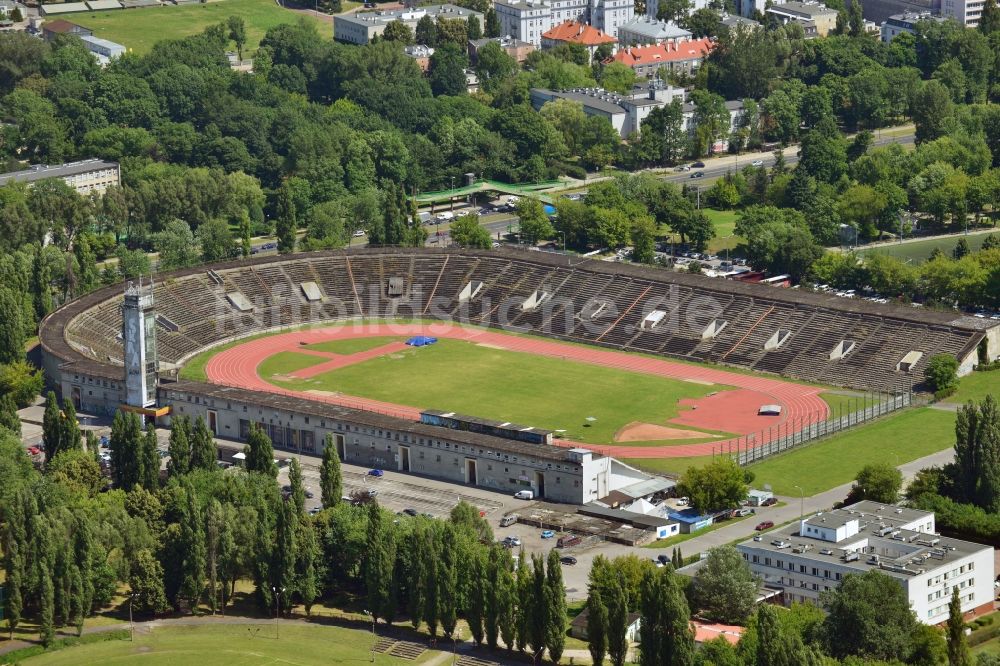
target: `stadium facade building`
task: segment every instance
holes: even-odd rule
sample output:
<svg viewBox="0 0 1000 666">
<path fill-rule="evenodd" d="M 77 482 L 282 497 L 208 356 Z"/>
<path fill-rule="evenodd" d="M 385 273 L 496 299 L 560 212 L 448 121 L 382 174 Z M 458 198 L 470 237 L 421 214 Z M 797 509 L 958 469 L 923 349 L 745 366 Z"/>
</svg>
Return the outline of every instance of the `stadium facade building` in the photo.
<svg viewBox="0 0 1000 666">
<path fill-rule="evenodd" d="M 1000 355 L 1000 329 L 987 319 L 883 305 L 660 270 L 537 252 L 422 249 L 367 249 L 257 258 L 186 269 L 162 276 L 151 289 L 152 310 L 142 318 L 155 332 L 156 367 L 143 367 L 160 379 L 155 403 L 128 408 L 167 421 L 170 414 L 202 415 L 217 436 L 243 441 L 251 421 L 265 426 L 277 448 L 318 454 L 328 433 L 347 462 L 402 470 L 506 491 L 529 488 L 549 499 L 582 504 L 649 480 L 647 476 L 615 460 L 590 452 L 460 430 L 290 396 L 177 380 L 178 368 L 200 351 L 247 336 L 311 323 L 388 318 L 443 320 L 695 361 L 707 361 L 852 388 L 909 391 L 934 353 L 954 354 L 963 374 L 973 370 L 980 344 L 990 360 Z M 122 286 L 113 286 L 83 296 L 46 317 L 39 331 L 47 380 L 84 412 L 111 414 L 127 402 Z"/>
<path fill-rule="evenodd" d="M 862 502 L 803 518 L 797 523 L 740 544 L 736 547 L 767 588 L 782 590 L 784 603 L 803 602 L 818 604 L 821 593 L 837 587 L 845 575 L 877 570 L 895 579 L 902 586 L 919 621 L 932 626 L 947 621 L 953 587 L 958 589 L 963 613 L 979 614 L 993 611 L 994 587 L 994 556 L 992 547 L 936 535 L 934 513 L 867 501 Z"/>
</svg>

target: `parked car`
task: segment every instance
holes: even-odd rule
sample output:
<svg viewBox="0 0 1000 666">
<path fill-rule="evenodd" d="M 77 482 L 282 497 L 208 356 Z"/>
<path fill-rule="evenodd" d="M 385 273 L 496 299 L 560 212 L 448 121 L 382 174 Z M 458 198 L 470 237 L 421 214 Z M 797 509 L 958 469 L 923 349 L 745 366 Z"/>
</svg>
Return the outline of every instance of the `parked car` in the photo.
<svg viewBox="0 0 1000 666">
<path fill-rule="evenodd" d="M 562 548 L 574 546 L 580 544 L 582 541 L 581 537 L 573 535 L 561 537 L 557 540 L 557 547 Z"/>
<path fill-rule="evenodd" d="M 306 499 L 310 499 L 314 498 L 314 494 L 311 490 L 307 489 L 304 492 Z"/>
<path fill-rule="evenodd" d="M 533 490 L 521 490 L 514 493 L 514 498 L 517 499 L 531 500 L 534 498 L 534 494 Z"/>
<path fill-rule="evenodd" d="M 367 233 L 363 230 L 356 230 L 353 235 L 355 237 L 364 237 Z"/>
<path fill-rule="evenodd" d="M 309 510 L 309 515 L 315 515 L 319 513 L 322 509 L 321 507 L 314 507 Z"/>
<path fill-rule="evenodd" d="M 511 547 L 521 547 L 522 543 L 519 537 L 515 535 L 511 535 L 504 538 L 504 543 L 508 544 Z"/>
<path fill-rule="evenodd" d="M 373 469 L 369 470 L 368 475 L 373 477 L 380 478 L 384 476 L 384 474 L 383 470 L 379 469 L 375 468 L 377 469 Z"/>
<path fill-rule="evenodd" d="M 695 161 L 697 162 L 692 163 L 691 167 L 696 169 L 703 168 L 706 166 L 704 162 L 700 161 Z"/>
<path fill-rule="evenodd" d="M 772 497 L 765 499 L 761 504 L 761 506 L 771 506 L 777 504 L 777 499 L 773 497 Z"/>
<path fill-rule="evenodd" d="M 564 565 L 577 565 L 577 558 L 570 556 L 564 556 L 560 558 L 560 563 Z"/>
<path fill-rule="evenodd" d="M 411 508 L 407 508 L 402 511 L 403 514 L 413 517 L 417 517 L 418 513 L 415 509 Z"/>
<path fill-rule="evenodd" d="M 758 159 L 756 160 L 755 160 L 751 163 L 753 167 L 760 167 L 764 166 L 763 160 Z"/>
<path fill-rule="evenodd" d="M 555 531 L 546 529 L 541 532 L 541 538 L 544 539 L 549 539 L 554 537 L 555 535 Z"/>
<path fill-rule="evenodd" d="M 688 506 L 690 501 L 688 497 L 684 496 L 686 497 L 681 497 L 677 499 L 677 502 L 676 502 L 678 506 Z"/>
<path fill-rule="evenodd" d="M 518 514 L 507 514 L 501 518 L 499 525 L 501 527 L 507 527 L 516 523 L 518 519 Z"/>
<path fill-rule="evenodd" d="M 774 527 L 773 521 L 763 521 L 755 526 L 755 531 L 762 531 L 770 529 Z"/>
<path fill-rule="evenodd" d="M 665 565 L 671 562 L 671 561 L 670 557 L 665 554 L 661 554 L 657 556 L 657 560 L 661 563 Z"/>
<path fill-rule="evenodd" d="M 32 446 L 28 448 L 28 453 L 33 456 L 35 455 L 39 455 L 41 453 L 41 449 L 40 449 L 36 446 Z"/>
<path fill-rule="evenodd" d="M 690 178 L 703 178 L 704 176 L 704 172 L 693 172 L 690 176 Z"/>
</svg>

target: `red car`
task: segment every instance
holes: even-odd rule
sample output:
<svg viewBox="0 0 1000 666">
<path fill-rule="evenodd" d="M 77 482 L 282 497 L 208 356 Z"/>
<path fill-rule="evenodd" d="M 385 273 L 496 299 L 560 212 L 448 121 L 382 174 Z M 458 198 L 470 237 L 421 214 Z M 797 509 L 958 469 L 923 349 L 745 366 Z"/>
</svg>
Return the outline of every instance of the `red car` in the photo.
<svg viewBox="0 0 1000 666">
<path fill-rule="evenodd" d="M 29 454 L 33 456 L 38 455 L 42 452 L 41 451 L 38 447 L 34 446 L 30 446 L 27 450 Z"/>
<path fill-rule="evenodd" d="M 754 530 L 761 531 L 770 529 L 774 527 L 774 523 L 771 521 L 763 521 L 756 526 Z"/>
</svg>

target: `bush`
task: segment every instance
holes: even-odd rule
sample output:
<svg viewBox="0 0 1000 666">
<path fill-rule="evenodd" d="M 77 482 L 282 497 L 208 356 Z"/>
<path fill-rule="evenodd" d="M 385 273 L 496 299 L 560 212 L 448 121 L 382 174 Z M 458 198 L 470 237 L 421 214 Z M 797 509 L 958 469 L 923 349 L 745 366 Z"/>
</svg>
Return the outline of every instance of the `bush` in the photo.
<svg viewBox="0 0 1000 666">
<path fill-rule="evenodd" d="M 936 394 L 941 391 L 957 388 L 958 380 L 958 360 L 950 354 L 938 354 L 930 358 L 924 372 L 925 381 L 930 389 Z"/>
<path fill-rule="evenodd" d="M 953 386 L 948 388 L 940 390 L 934 392 L 934 397 L 936 401 L 940 401 L 945 399 L 953 395 L 957 392 L 957 386 Z"/>
</svg>

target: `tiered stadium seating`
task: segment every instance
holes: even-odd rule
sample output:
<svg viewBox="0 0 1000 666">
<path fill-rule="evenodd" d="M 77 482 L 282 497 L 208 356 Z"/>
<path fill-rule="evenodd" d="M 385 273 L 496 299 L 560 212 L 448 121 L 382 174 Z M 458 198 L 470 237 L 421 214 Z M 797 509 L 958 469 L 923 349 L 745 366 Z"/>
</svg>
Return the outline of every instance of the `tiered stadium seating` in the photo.
<svg viewBox="0 0 1000 666">
<path fill-rule="evenodd" d="M 802 295 L 773 288 L 743 285 L 596 262 L 574 262 L 520 254 L 384 250 L 352 253 L 323 253 L 257 260 L 188 271 L 155 284 L 154 301 L 164 320 L 157 326 L 160 360 L 171 364 L 213 343 L 275 327 L 350 317 L 447 317 L 605 346 L 732 365 L 819 382 L 863 388 L 893 388 L 918 381 L 929 358 L 937 353 L 967 354 L 982 334 L 973 327 L 954 326 L 947 316 Z M 109 294 L 74 313 L 65 325 L 65 339 L 76 353 L 104 363 L 119 363 L 122 356 L 120 294 Z M 896 371 L 898 362 L 911 350 L 923 354 L 909 375 Z M 310 303 L 301 290 L 303 282 L 316 282 L 323 298 Z M 225 294 L 241 293 L 254 308 L 240 313 Z M 483 285 L 474 297 L 460 304 L 458 295 L 473 281 Z M 855 345 L 845 357 L 830 359 L 831 351 L 846 339 Z M 727 322 L 714 338 L 703 338 L 702 333 L 713 319 Z M 779 348 L 768 350 L 764 346 L 780 330 L 789 336 Z M 525 299 L 545 293 L 548 297 L 535 309 L 521 309 Z M 654 327 L 645 319 L 655 309 L 666 313 Z M 389 294 L 388 279 L 399 279 L 399 295 Z M 595 319 L 588 320 L 599 302 L 605 304 Z"/>
</svg>

